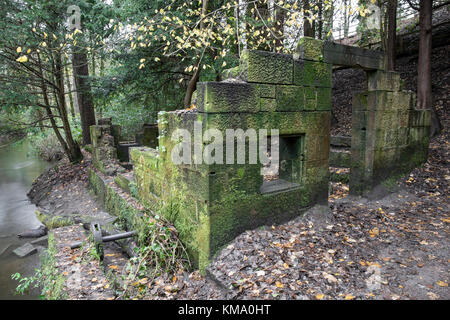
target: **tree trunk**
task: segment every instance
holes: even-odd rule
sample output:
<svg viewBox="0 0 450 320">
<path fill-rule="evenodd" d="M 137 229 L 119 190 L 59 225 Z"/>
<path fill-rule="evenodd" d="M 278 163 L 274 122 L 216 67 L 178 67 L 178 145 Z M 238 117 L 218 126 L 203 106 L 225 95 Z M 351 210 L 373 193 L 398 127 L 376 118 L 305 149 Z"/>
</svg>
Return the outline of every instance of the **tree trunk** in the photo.
<svg viewBox="0 0 450 320">
<path fill-rule="evenodd" d="M 95 124 L 95 116 L 94 105 L 91 93 L 91 88 L 89 80 L 89 72 L 87 54 L 79 48 L 74 48 L 73 56 L 72 60 L 77 99 L 78 102 L 82 129 L 82 144 L 86 145 L 91 143 L 90 130 L 90 126 Z"/>
<path fill-rule="evenodd" d="M 307 37 L 313 37 L 314 39 L 314 34 L 313 30 L 312 25 L 308 19 L 307 19 L 310 15 L 305 13 L 306 10 L 310 10 L 309 0 L 304 0 L 303 8 L 304 14 L 304 20 L 303 18 L 304 24 L 303 22 L 304 36 Z"/>
<path fill-rule="evenodd" d="M 435 109 L 433 105 L 431 79 L 431 61 L 432 39 L 432 0 L 421 0 L 420 2 L 419 21 L 420 31 L 418 67 L 417 88 L 417 109 L 431 109 L 432 113 L 431 126 L 431 136 L 438 134 L 442 129 L 442 127 Z"/>
<path fill-rule="evenodd" d="M 39 71 L 39 76 L 41 80 L 41 87 L 42 93 L 45 109 L 53 130 L 64 151 L 68 157 L 69 161 L 74 162 L 78 162 L 82 157 L 82 153 L 77 143 L 73 144 L 70 146 L 66 141 L 59 130 L 58 126 L 55 120 L 55 116 L 52 111 L 50 105 L 50 100 L 45 80 L 44 72 L 42 66 L 40 56 L 41 55 L 37 54 L 38 65 Z M 70 128 L 69 126 L 69 135 L 71 138 Z M 59 112 L 61 110 L 58 108 Z M 61 92 L 64 94 L 64 91 Z"/>
<path fill-rule="evenodd" d="M 284 44 L 283 42 L 284 31 L 285 11 L 279 8 L 275 8 L 275 34 L 277 38 L 275 40 L 275 52 L 282 52 Z"/>
<path fill-rule="evenodd" d="M 78 162 L 83 157 L 78 144 L 73 138 L 70 126 L 68 119 L 65 96 L 64 79 L 64 69 L 62 61 L 61 55 L 57 52 L 54 57 L 55 65 L 55 77 L 56 83 L 58 87 L 57 94 L 57 102 L 59 113 L 62 123 L 65 136 L 65 140 L 67 144 L 71 154 L 70 159 L 71 162 Z"/>
<path fill-rule="evenodd" d="M 343 17 L 344 21 L 343 25 L 344 31 L 344 38 L 346 38 L 348 37 L 349 27 L 349 11 L 347 7 L 348 5 L 348 1 L 346 0 L 343 1 L 344 7 Z"/>
<path fill-rule="evenodd" d="M 324 14 L 325 27 L 323 32 L 324 38 L 325 39 L 332 39 L 332 35 L 331 30 L 333 29 L 334 9 L 333 5 L 334 5 L 332 0 L 331 2 L 331 6 L 326 10 L 324 10 L 323 16 Z"/>
<path fill-rule="evenodd" d="M 188 84 L 185 95 L 184 102 L 184 106 L 187 108 L 191 106 L 192 95 L 196 89 L 196 85 L 199 79 L 200 71 L 200 69 L 201 57 L 199 57 L 196 63 L 196 68 L 193 75 Z M 202 15 L 206 15 L 207 12 L 208 0 L 203 0 L 202 7 Z M 201 21 L 200 25 L 200 29 L 202 29 L 204 24 Z"/>
<path fill-rule="evenodd" d="M 388 70 L 393 71 L 395 70 L 395 66 L 396 50 L 395 52 L 396 44 L 396 28 L 397 6 L 397 0 L 388 0 L 388 13 L 387 11 L 388 19 L 388 33 L 387 46 Z"/>
<path fill-rule="evenodd" d="M 319 0 L 318 3 L 318 31 L 317 38 L 321 40 L 323 37 L 323 0 Z"/>
<path fill-rule="evenodd" d="M 74 118 L 75 117 L 75 113 L 74 104 L 72 93 L 72 87 L 71 85 L 69 73 L 67 65 L 65 65 L 64 70 L 65 72 L 67 85 L 70 109 L 71 116 Z"/>
</svg>

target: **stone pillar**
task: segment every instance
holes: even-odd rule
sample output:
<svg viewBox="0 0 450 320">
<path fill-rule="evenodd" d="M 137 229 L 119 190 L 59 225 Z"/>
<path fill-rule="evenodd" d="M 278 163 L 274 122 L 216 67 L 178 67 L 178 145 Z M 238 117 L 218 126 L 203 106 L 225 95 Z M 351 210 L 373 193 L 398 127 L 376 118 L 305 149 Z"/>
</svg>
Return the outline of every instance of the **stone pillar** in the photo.
<svg viewBox="0 0 450 320">
<path fill-rule="evenodd" d="M 426 161 L 429 134 L 429 110 L 419 111 L 415 109 L 415 94 L 407 91 L 401 91 L 401 82 L 399 73 L 378 70 L 367 72 L 368 86 L 368 92 L 354 95 L 352 114 L 352 157 L 350 183 L 350 194 L 365 195 L 379 183 L 390 184 L 400 176 Z"/>
<path fill-rule="evenodd" d="M 111 118 L 107 118 L 105 119 L 99 119 L 97 125 L 90 126 L 90 130 L 92 141 L 92 159 L 95 167 L 105 174 L 112 174 L 118 170 L 116 170 L 117 160 L 117 148 L 119 144 L 120 130 L 120 126 L 111 124 Z"/>
</svg>

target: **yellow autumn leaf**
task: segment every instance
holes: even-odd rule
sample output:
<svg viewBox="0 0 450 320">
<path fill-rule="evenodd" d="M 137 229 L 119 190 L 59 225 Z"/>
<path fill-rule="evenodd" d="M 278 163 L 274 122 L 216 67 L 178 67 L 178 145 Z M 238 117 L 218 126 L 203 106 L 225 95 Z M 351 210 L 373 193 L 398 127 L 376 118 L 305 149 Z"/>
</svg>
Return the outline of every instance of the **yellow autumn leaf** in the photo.
<svg viewBox="0 0 450 320">
<path fill-rule="evenodd" d="M 17 53 L 21 53 L 22 52 L 22 48 L 19 46 L 16 50 Z"/>
<path fill-rule="evenodd" d="M 276 287 L 281 288 L 285 287 L 284 286 L 281 282 L 277 281 L 276 282 Z"/>
<path fill-rule="evenodd" d="M 112 265 L 110 266 L 107 267 L 114 270 L 116 270 L 118 269 L 118 266 L 116 265 Z"/>
<path fill-rule="evenodd" d="M 28 61 L 28 59 L 26 55 L 24 55 L 16 59 L 17 62 L 23 63 Z"/>
<path fill-rule="evenodd" d="M 143 278 L 139 280 L 139 283 L 143 285 L 147 284 L 148 282 L 148 278 Z"/>
<path fill-rule="evenodd" d="M 324 298 L 324 294 L 317 294 L 316 297 L 318 300 L 322 300 Z"/>
<path fill-rule="evenodd" d="M 379 229 L 376 227 L 372 228 L 374 229 L 369 230 L 370 237 L 372 238 L 379 235 Z"/>
<path fill-rule="evenodd" d="M 448 287 L 448 283 L 442 281 L 438 281 L 436 282 L 438 286 L 444 287 Z"/>
<path fill-rule="evenodd" d="M 347 294 L 344 299 L 347 300 L 353 300 L 355 297 L 353 295 L 349 294 Z"/>
</svg>

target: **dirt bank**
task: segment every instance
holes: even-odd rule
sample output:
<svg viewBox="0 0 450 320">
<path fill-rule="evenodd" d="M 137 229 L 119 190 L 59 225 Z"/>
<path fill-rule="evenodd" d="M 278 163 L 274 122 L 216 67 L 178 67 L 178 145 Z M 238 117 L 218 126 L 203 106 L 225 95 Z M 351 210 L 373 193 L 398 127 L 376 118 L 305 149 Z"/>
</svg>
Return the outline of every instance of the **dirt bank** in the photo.
<svg viewBox="0 0 450 320">
<path fill-rule="evenodd" d="M 0 148 L 8 145 L 21 139 L 26 136 L 26 134 L 22 132 L 16 131 L 13 132 L 0 134 Z"/>
</svg>

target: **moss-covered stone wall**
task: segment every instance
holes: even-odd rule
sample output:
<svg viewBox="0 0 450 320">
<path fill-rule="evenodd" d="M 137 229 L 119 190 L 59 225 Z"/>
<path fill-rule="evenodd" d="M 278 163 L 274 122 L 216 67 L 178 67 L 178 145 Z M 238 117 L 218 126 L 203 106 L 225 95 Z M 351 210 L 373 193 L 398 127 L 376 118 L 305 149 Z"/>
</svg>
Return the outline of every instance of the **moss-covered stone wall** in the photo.
<svg viewBox="0 0 450 320">
<path fill-rule="evenodd" d="M 368 92 L 356 94 L 353 99 L 352 118 L 352 141 L 351 160 L 350 193 L 360 195 L 366 194 L 375 186 L 390 178 L 396 177 L 409 171 L 425 162 L 427 158 L 431 115 L 430 110 L 416 110 L 415 94 L 411 92 L 401 91 L 401 81 L 398 73 L 381 71 L 368 71 Z"/>
<path fill-rule="evenodd" d="M 135 147 L 130 149 L 130 157 L 133 167 L 139 201 L 154 212 L 162 215 L 174 224 L 194 263 L 203 272 L 213 256 L 225 245 L 243 231 L 263 225 L 278 223 L 297 216 L 315 204 L 327 205 L 329 176 L 332 67 L 335 64 L 361 67 L 368 71 L 369 91 L 355 96 L 353 107 L 353 124 L 350 189 L 353 193 L 361 194 L 382 180 L 423 163 L 426 158 L 430 112 L 414 110 L 414 95 L 401 91 L 399 74 L 384 72 L 385 57 L 383 53 L 340 45 L 303 37 L 294 55 L 290 55 L 259 51 L 246 51 L 242 54 L 240 66 L 225 74 L 239 75 L 239 80 L 232 81 L 199 83 L 197 87 L 197 109 L 162 112 L 158 114 L 158 146 L 153 142 L 154 147 Z M 195 164 L 195 127 L 201 124 L 200 137 L 209 129 L 216 129 L 225 138 L 226 129 L 280 130 L 280 159 L 279 180 L 274 184 L 265 180 L 261 173 L 263 165 L 259 160 L 252 164 L 228 164 Z M 171 158 L 172 152 L 181 140 L 173 141 L 172 134 L 178 129 L 187 129 L 191 134 L 191 147 L 193 163 L 175 165 Z M 110 209 L 128 212 L 122 203 L 114 197 L 106 184 L 91 173 L 91 183 L 107 203 L 113 204 Z M 129 178 L 115 181 L 124 189 L 131 189 Z M 98 126 L 91 128 L 93 135 L 101 136 Z M 101 148 L 101 142 L 97 139 L 93 148 Z M 94 159 L 101 159 L 101 153 L 96 153 Z M 232 155 L 237 158 L 237 148 Z M 209 143 L 203 140 L 202 147 Z M 247 155 L 249 150 L 248 144 L 245 149 Z"/>
<path fill-rule="evenodd" d="M 90 127 L 90 132 L 92 143 L 92 158 L 94 166 L 103 173 L 107 173 L 107 168 L 114 165 L 118 158 L 118 152 L 117 147 L 119 144 L 120 130 L 120 126 L 116 125 L 106 124 L 100 124 L 98 125 L 94 125 Z"/>
<path fill-rule="evenodd" d="M 284 55 L 258 51 L 248 51 L 243 54 L 239 72 L 247 82 L 207 82 L 198 84 L 197 110 L 168 112 L 159 114 L 159 148 L 132 148 L 131 155 L 141 201 L 150 208 L 165 207 L 163 214 L 173 222 L 198 267 L 203 271 L 213 256 L 223 246 L 243 231 L 263 225 L 278 223 L 297 216 L 313 205 L 327 203 L 329 174 L 328 167 L 331 96 L 331 65 L 321 62 L 294 60 L 292 55 Z M 201 123 L 202 134 L 209 129 L 217 129 L 225 135 L 226 129 L 268 129 L 278 129 L 281 138 L 286 137 L 286 143 L 294 144 L 299 149 L 286 159 L 283 177 L 290 182 L 289 188 L 268 192 L 262 192 L 263 178 L 261 174 L 262 164 L 229 164 L 173 165 L 170 156 L 177 141 L 172 141 L 172 132 L 181 127 L 194 133 L 194 122 Z"/>
</svg>

